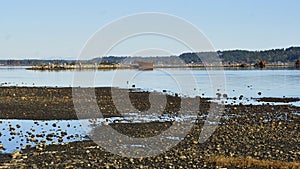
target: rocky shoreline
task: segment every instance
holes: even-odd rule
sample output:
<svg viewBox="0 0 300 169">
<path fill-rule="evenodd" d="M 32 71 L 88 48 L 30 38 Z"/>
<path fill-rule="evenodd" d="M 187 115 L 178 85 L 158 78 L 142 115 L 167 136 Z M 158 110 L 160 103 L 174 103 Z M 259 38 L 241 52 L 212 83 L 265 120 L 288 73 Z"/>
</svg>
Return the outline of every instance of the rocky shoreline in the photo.
<svg viewBox="0 0 300 169">
<path fill-rule="evenodd" d="M 211 104 L 215 104 L 208 101 L 208 99 L 200 99 L 200 107 L 197 113 L 199 117 L 189 134 L 177 145 L 169 150 L 157 156 L 152 157 L 136 158 L 123 157 L 106 151 L 105 149 L 91 141 L 86 141 L 66 143 L 62 145 L 43 145 L 43 146 L 25 149 L 20 152 L 17 151 L 11 154 L 0 154 L 0 168 L 205 168 L 228 167 L 233 166 L 237 168 L 284 168 L 284 165 L 293 165 L 296 169 L 300 162 L 300 108 L 289 105 L 226 105 L 217 129 L 207 141 L 203 143 L 198 142 L 199 134 L 203 126 L 205 118 Z M 0 119 L 62 120 L 77 119 L 77 115 L 74 109 L 74 104 L 72 100 L 72 88 L 0 87 Z M 156 135 L 172 126 L 172 122 L 154 122 L 150 123 L 108 124 L 116 130 L 128 136 L 146 138 Z M 97 103 L 102 112 L 104 117 L 121 116 L 113 103 L 111 96 L 111 88 L 96 88 L 95 91 Z M 148 100 L 149 92 L 143 92 L 131 91 L 129 94 L 131 102 L 141 113 L 149 108 L 149 102 Z M 181 98 L 177 96 L 167 96 L 167 102 L 164 114 L 176 114 L 180 108 L 180 102 L 183 100 L 189 101 L 189 98 Z M 238 163 L 227 163 L 216 160 L 211 157 L 244 158 L 259 160 L 248 165 L 235 165 Z M 272 101 L 276 102 L 276 98 L 268 98 L 268 102 Z M 264 165 L 266 160 L 271 164 Z M 89 99 L 85 101 L 89 104 Z M 278 161 L 286 163 L 279 163 Z"/>
</svg>

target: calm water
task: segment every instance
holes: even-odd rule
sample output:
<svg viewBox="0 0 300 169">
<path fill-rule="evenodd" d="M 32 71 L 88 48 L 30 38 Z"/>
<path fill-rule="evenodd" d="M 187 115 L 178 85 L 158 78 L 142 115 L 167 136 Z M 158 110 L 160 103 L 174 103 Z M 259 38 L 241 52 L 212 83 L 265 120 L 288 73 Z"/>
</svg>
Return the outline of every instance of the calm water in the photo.
<svg viewBox="0 0 300 169">
<path fill-rule="evenodd" d="M 190 96 L 201 95 L 208 97 L 215 97 L 219 83 L 221 89 L 225 88 L 227 90 L 220 93 L 227 93 L 229 97 L 238 97 L 241 95 L 248 97 L 300 97 L 300 70 L 290 69 L 273 69 L 261 70 L 253 69 L 249 70 L 238 69 L 240 70 L 227 69 L 223 71 L 219 70 L 212 70 L 208 71 L 204 69 L 156 69 L 152 71 L 124 70 L 96 71 L 92 70 L 86 71 L 37 71 L 25 70 L 24 67 L 0 67 L 0 82 L 2 86 L 37 86 L 68 87 L 72 86 L 91 87 L 112 86 L 116 87 L 129 88 L 133 85 L 137 88 L 160 91 L 165 90 L 171 92 L 175 92 Z M 75 75 L 80 82 L 73 81 Z M 259 91 L 263 94 L 261 96 L 257 95 Z M 211 85 L 218 86 L 214 89 Z"/>
</svg>

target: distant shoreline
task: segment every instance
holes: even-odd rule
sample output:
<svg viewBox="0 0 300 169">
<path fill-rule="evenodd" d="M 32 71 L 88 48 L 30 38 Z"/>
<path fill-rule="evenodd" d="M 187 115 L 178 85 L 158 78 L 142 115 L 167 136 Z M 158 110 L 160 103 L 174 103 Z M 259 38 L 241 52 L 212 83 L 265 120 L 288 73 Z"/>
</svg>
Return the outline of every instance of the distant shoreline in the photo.
<svg viewBox="0 0 300 169">
<path fill-rule="evenodd" d="M 28 70 L 80 70 L 93 69 L 104 70 L 123 69 L 135 69 L 137 68 L 131 65 L 116 64 L 102 65 L 84 64 L 82 65 L 53 65 L 37 66 L 33 66 L 29 68 L 25 68 Z M 153 68 L 203 68 L 220 68 L 224 67 L 225 68 L 240 68 L 255 67 L 255 64 L 242 64 L 238 63 L 240 64 L 225 64 L 220 66 L 216 65 L 211 65 L 195 64 L 175 65 L 154 65 Z M 265 67 L 294 67 L 294 64 L 288 63 L 283 63 L 279 64 L 266 64 Z"/>
<path fill-rule="evenodd" d="M 173 55 L 169 56 L 124 56 L 95 56 L 95 58 L 78 60 L 76 59 L 16 59 L 0 59 L 0 65 L 2 66 L 6 65 L 11 66 L 27 66 L 51 64 L 64 65 L 64 64 L 71 65 L 82 63 L 83 64 L 132 64 L 129 62 L 137 60 L 148 62 L 153 62 L 154 65 L 159 65 L 161 64 L 166 65 L 197 64 L 201 64 L 203 63 L 201 58 L 208 58 L 212 59 L 211 62 L 215 61 L 223 63 L 226 68 L 228 64 L 232 66 L 229 67 L 236 67 L 231 65 L 237 65 L 241 64 L 246 65 L 251 65 L 263 61 L 268 64 L 276 65 L 281 66 L 287 64 L 295 65 L 300 58 L 300 47 L 291 47 L 287 48 L 283 48 L 264 50 L 238 50 L 240 49 L 232 50 L 200 52 L 189 52 L 183 53 L 177 56 Z"/>
</svg>

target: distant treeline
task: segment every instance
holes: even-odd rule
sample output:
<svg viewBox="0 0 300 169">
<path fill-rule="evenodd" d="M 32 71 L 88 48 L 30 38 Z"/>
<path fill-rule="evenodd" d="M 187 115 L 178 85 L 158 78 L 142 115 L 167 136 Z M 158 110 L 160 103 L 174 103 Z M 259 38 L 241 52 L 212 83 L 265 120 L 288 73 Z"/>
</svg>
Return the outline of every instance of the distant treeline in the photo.
<svg viewBox="0 0 300 169">
<path fill-rule="evenodd" d="M 11 59 L 5 60 L 0 60 L 0 65 L 17 66 L 35 66 L 52 64 L 61 65 L 66 64 L 70 65 L 79 63 L 79 62 L 84 64 L 85 63 L 101 63 L 99 62 L 105 63 L 109 63 L 113 64 L 117 63 L 121 63 L 126 57 L 120 57 L 110 56 L 108 57 L 96 58 L 89 60 L 78 60 L 80 61 L 74 60 L 65 60 L 61 59 L 57 60 L 58 59 L 53 60 L 49 59 L 45 60 L 39 59 L 33 59 L 15 60 Z"/>
<path fill-rule="evenodd" d="M 218 55 L 223 63 L 256 63 L 260 61 L 264 60 L 268 63 L 281 62 L 294 62 L 300 58 L 300 47 L 291 47 L 284 49 L 275 49 L 260 51 L 235 50 L 211 52 L 185 53 L 181 54 L 179 58 L 174 56 L 165 57 L 149 57 L 147 58 L 143 57 L 143 60 L 152 61 L 156 64 L 175 64 L 181 62 L 188 63 L 202 63 L 200 58 L 198 56 L 204 57 L 210 55 Z M 133 62 L 131 61 L 136 60 L 140 57 L 115 56 L 109 56 L 107 57 L 96 58 L 89 60 L 82 60 L 78 61 L 72 60 L 40 60 L 36 59 L 16 60 L 0 60 L 0 65 L 5 65 L 28 66 L 47 64 L 76 64 L 77 62 L 86 63 L 107 63 L 112 64 Z"/>
<path fill-rule="evenodd" d="M 260 61 L 264 60 L 268 63 L 281 62 L 295 62 L 299 57 L 300 59 L 300 47 L 289 47 L 291 48 L 283 49 L 276 49 L 261 51 L 254 51 L 240 50 L 220 51 L 216 52 L 224 64 L 225 63 L 256 63 Z M 180 55 L 179 57 L 187 63 L 201 63 L 201 61 L 198 56 L 202 56 L 204 57 L 209 53 L 203 53 L 199 52 L 201 53 L 185 53 Z"/>
<path fill-rule="evenodd" d="M 261 51 L 252 51 L 238 50 L 230 51 L 218 52 L 223 62 L 237 62 L 254 63 L 258 61 L 264 60 L 268 63 L 281 61 L 279 62 L 295 62 L 299 57 L 300 59 L 300 47 L 289 47 L 291 48 L 283 49 L 276 49 Z"/>
<path fill-rule="evenodd" d="M 72 62 L 75 63 L 75 61 L 73 60 L 47 60 L 31 59 L 26 59 L 22 60 L 0 60 L 0 65 L 18 66 L 31 66 L 35 65 L 52 64 L 71 64 Z"/>
</svg>

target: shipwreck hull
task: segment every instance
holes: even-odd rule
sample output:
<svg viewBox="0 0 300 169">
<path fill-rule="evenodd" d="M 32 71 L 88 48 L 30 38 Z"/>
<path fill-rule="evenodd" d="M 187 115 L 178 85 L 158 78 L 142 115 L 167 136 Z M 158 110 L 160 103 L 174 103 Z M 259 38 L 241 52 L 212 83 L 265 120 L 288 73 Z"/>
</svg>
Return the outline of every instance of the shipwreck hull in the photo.
<svg viewBox="0 0 300 169">
<path fill-rule="evenodd" d="M 138 65 L 138 69 L 141 70 L 153 70 L 153 62 L 146 62 L 136 61 L 136 62 Z"/>
</svg>

